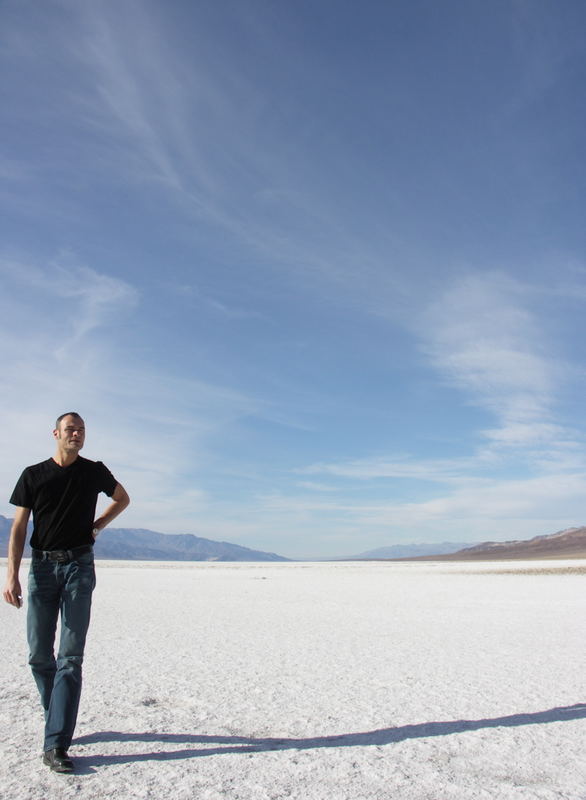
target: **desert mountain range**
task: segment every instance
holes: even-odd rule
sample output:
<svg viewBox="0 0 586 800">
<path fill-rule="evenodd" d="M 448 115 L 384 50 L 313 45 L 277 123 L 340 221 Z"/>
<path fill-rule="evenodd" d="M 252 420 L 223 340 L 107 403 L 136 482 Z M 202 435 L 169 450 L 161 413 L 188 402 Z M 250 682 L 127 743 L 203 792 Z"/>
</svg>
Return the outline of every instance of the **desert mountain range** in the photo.
<svg viewBox="0 0 586 800">
<path fill-rule="evenodd" d="M 553 559 L 586 558 L 586 527 L 574 527 L 549 535 L 537 536 L 529 540 L 516 540 L 501 542 L 486 542 L 472 546 L 446 542 L 441 543 L 396 545 L 366 552 L 359 555 L 336 560 L 444 560 L 455 561 L 525 559 Z M 176 535 L 164 534 L 142 529 L 123 529 L 109 528 L 96 542 L 96 557 L 104 559 L 190 561 L 288 561 L 289 559 L 274 553 L 254 550 L 226 542 L 218 542 L 187 534 Z M 6 557 L 11 520 L 0 515 L 0 557 Z M 30 546 L 26 545 L 25 556 L 30 556 Z"/>
<path fill-rule="evenodd" d="M 520 559 L 563 559 L 586 558 L 586 526 L 566 529 L 550 535 L 537 536 L 529 540 L 517 540 L 502 542 L 486 542 L 448 554 L 420 557 L 426 560 L 497 560 Z"/>
</svg>

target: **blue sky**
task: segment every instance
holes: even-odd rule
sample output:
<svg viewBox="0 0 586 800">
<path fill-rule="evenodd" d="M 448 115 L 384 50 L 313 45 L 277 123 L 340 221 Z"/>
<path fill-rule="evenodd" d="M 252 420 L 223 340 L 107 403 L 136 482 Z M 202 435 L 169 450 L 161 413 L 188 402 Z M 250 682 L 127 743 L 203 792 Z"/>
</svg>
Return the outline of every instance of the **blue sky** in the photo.
<svg viewBox="0 0 586 800">
<path fill-rule="evenodd" d="M 84 455 L 104 460 L 133 497 L 121 524 L 173 533 L 188 532 L 294 557 L 346 555 L 394 543 L 526 538 L 586 523 L 584 316 L 586 309 L 585 161 L 586 5 L 580 0 L 437 0 L 154 1 L 5 0 L 0 7 L 0 269 L 2 501 L 0 514 L 13 515 L 7 500 L 21 468 L 53 454 L 52 419 L 66 409 L 80 410 L 89 429 Z"/>
</svg>

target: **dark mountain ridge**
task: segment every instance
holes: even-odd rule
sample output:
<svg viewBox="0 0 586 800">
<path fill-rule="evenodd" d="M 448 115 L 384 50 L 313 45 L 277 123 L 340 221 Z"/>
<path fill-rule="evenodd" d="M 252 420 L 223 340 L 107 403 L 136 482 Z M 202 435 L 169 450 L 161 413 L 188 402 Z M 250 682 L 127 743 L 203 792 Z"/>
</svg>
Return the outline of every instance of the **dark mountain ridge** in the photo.
<svg viewBox="0 0 586 800">
<path fill-rule="evenodd" d="M 99 559 L 117 560 L 166 561 L 264 561 L 285 562 L 290 560 L 274 553 L 259 551 L 226 542 L 219 542 L 188 534 L 164 534 L 144 529 L 108 528 L 97 539 L 95 547 L 95 556 Z M 0 515 L 0 557 L 7 557 L 9 535 L 12 521 Z M 25 557 L 30 556 L 30 548 L 27 542 L 25 549 Z"/>
</svg>

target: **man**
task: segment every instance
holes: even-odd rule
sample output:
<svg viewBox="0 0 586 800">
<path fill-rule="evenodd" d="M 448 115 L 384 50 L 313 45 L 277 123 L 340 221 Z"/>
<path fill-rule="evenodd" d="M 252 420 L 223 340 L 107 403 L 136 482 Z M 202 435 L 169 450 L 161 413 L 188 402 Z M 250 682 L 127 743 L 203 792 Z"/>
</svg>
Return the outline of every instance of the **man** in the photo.
<svg viewBox="0 0 586 800">
<path fill-rule="evenodd" d="M 95 586 L 93 543 L 99 532 L 127 507 L 130 497 L 103 463 L 88 460 L 79 455 L 85 439 L 85 423 L 77 412 L 69 412 L 58 417 L 53 435 L 56 441 L 55 457 L 24 469 L 10 500 L 16 507 L 9 545 L 7 578 L 4 599 L 18 609 L 23 605 L 19 572 L 31 510 L 34 524 L 31 540 L 32 553 L 28 591 L 27 632 L 30 655 L 29 661 L 45 713 L 44 763 L 56 772 L 73 772 L 73 764 L 67 752 L 73 738 L 81 690 L 83 653 L 89 624 L 92 593 Z M 103 513 L 94 520 L 98 494 L 103 491 L 113 500 Z M 57 660 L 54 654 L 55 634 L 59 612 L 62 618 Z"/>
</svg>

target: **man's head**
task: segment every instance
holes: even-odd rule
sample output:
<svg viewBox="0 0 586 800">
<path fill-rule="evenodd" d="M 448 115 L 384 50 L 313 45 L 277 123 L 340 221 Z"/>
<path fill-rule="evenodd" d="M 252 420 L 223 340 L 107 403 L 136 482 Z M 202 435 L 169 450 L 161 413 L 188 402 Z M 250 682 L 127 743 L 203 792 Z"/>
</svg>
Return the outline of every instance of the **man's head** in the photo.
<svg viewBox="0 0 586 800">
<path fill-rule="evenodd" d="M 79 451 L 83 446 L 85 438 L 85 427 L 84 422 L 80 415 L 76 412 L 68 412 L 57 417 L 55 428 L 53 432 L 54 437 L 57 441 L 57 446 L 59 450 L 70 453 Z"/>
</svg>

